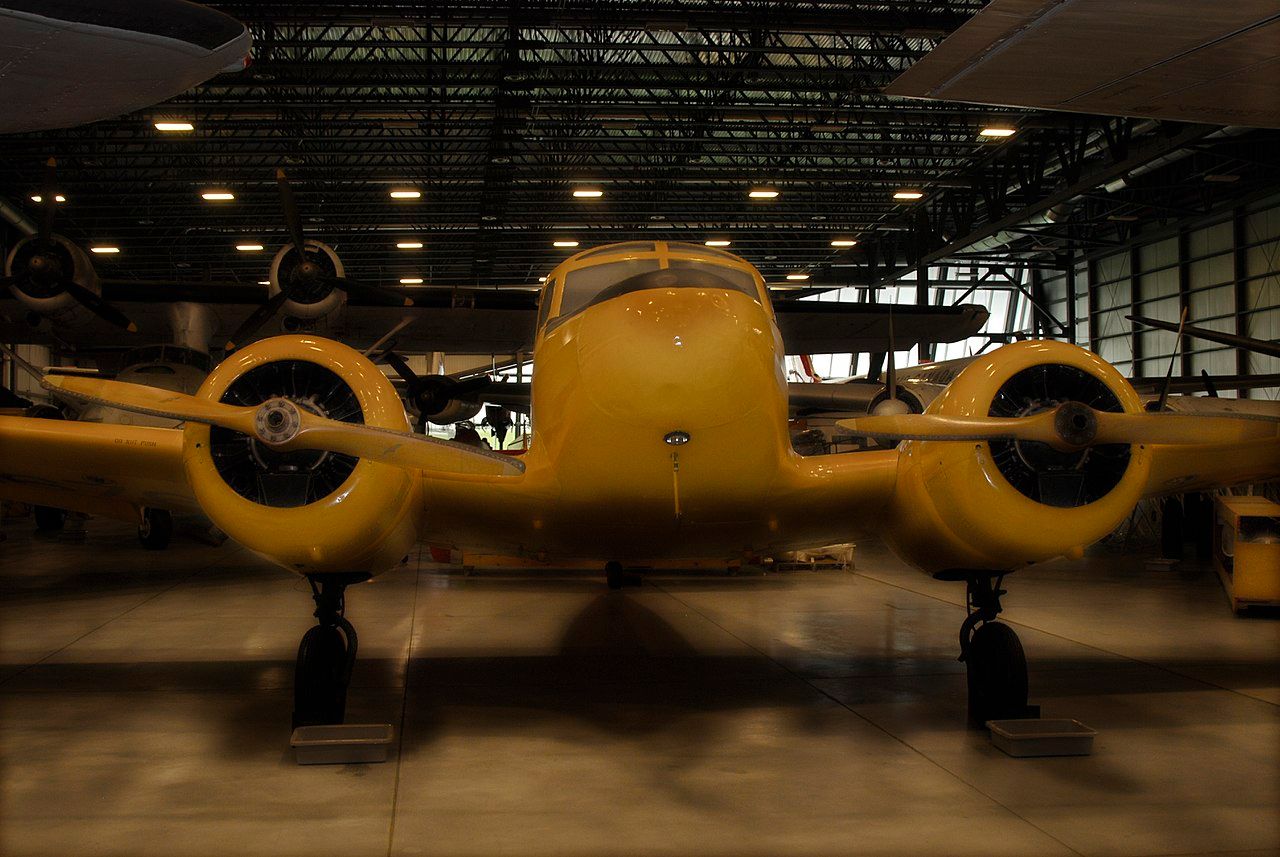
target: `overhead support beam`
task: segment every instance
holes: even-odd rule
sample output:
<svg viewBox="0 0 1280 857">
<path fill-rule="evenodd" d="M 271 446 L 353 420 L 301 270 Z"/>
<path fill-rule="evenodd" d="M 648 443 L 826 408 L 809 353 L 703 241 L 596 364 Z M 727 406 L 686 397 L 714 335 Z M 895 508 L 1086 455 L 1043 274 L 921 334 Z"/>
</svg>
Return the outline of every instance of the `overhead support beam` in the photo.
<svg viewBox="0 0 1280 857">
<path fill-rule="evenodd" d="M 1139 167 L 1199 140 L 1215 131 L 1215 127 L 1195 125 L 1185 128 L 1177 133 L 1086 175 L 1034 203 L 1023 207 L 1000 218 L 977 227 L 967 234 L 925 254 L 920 261 L 926 264 L 942 260 L 962 252 L 976 243 L 1006 230 L 1024 225 L 1031 217 L 1054 207 L 1071 201 Z M 909 266 L 897 269 L 883 278 L 877 285 L 884 286 L 897 281 L 913 268 Z"/>
</svg>

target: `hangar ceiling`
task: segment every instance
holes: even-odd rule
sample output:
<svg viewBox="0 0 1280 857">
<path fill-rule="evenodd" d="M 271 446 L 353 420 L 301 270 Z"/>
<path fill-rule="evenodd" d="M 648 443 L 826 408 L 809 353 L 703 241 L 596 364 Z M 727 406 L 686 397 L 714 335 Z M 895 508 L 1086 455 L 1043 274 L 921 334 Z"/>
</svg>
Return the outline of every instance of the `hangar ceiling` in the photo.
<svg viewBox="0 0 1280 857">
<path fill-rule="evenodd" d="M 1153 123 L 892 98 L 880 90 L 983 7 L 982 0 L 894 3 L 494 0 L 439 4 L 357 2 L 340 4 L 210 3 L 247 23 L 254 39 L 253 63 L 154 108 L 81 128 L 0 138 L 0 190 L 31 207 L 46 156 L 58 156 L 60 189 L 67 197 L 58 229 L 79 241 L 117 244 L 120 254 L 99 260 L 104 276 L 255 284 L 265 279 L 271 253 L 287 241 L 273 170 L 288 170 L 309 236 L 334 245 L 354 278 L 393 287 L 410 276 L 429 286 L 531 286 L 571 250 L 552 247 L 555 240 L 594 244 L 650 237 L 731 241 L 731 249 L 758 265 L 771 281 L 802 271 L 814 286 L 883 282 L 929 252 L 948 247 L 985 222 L 1018 229 L 1018 213 L 1064 181 L 1090 173 L 1074 155 L 1110 154 L 1112 164 L 1166 156 L 1177 127 L 1153 134 Z M 189 120 L 195 130 L 171 135 L 152 127 L 156 119 Z M 982 137 L 982 127 L 1017 127 L 1014 139 Z M 1274 176 L 1275 158 L 1249 151 L 1243 163 L 1265 164 Z M 904 188 L 926 194 L 921 203 L 893 199 Z M 419 189 L 419 199 L 391 200 L 390 190 Z M 205 202 L 208 190 L 230 191 L 233 201 Z M 1090 212 L 1090 222 L 1115 227 L 1106 210 Z M 757 187 L 779 192 L 772 200 L 749 199 Z M 574 189 L 603 191 L 599 199 L 574 198 Z M 262 243 L 262 253 L 238 252 L 243 243 Z M 422 242 L 420 250 L 396 250 L 397 242 Z M 852 249 L 831 246 L 840 238 L 861 242 Z M 1211 146 L 1189 132 L 1187 145 Z"/>
</svg>

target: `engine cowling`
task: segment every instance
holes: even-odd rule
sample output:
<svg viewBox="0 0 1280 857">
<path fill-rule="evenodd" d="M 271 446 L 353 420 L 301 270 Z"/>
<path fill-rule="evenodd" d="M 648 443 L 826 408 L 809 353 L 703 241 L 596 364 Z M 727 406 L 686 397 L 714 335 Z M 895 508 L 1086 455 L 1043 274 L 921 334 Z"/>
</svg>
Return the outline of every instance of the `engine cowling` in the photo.
<svg viewBox="0 0 1280 857">
<path fill-rule="evenodd" d="M 321 451 L 278 452 L 241 433 L 188 422 L 184 436 L 184 466 L 195 496 L 209 518 L 232 538 L 297 573 L 377 573 L 397 563 L 417 540 L 423 509 L 420 481 L 415 473 L 389 465 Z M 403 431 L 408 429 L 404 411 L 391 383 L 371 361 L 347 346 L 309 336 L 285 335 L 259 341 L 236 352 L 211 373 L 196 395 L 230 404 L 254 405 L 274 396 L 284 396 L 299 406 L 329 418 Z"/>
<path fill-rule="evenodd" d="M 958 568 L 1010 570 L 1058 555 L 1076 555 L 1123 523 L 1142 495 L 1150 468 L 1150 454 L 1143 445 L 1100 445 L 1066 454 L 1043 444 L 1008 441 L 976 442 L 911 441 L 903 444 L 887 539 L 897 554 L 929 572 Z M 1141 413 L 1142 404 L 1129 382 L 1107 362 L 1077 346 L 1051 341 L 1028 341 L 1008 345 L 974 361 L 928 406 L 928 413 L 962 416 L 985 415 L 1007 417 L 1029 415 L 1071 400 L 1101 410 Z"/>
<path fill-rule="evenodd" d="M 54 267 L 46 284 L 40 276 L 27 275 L 12 286 L 12 293 L 27 310 L 58 325 L 74 326 L 92 321 L 96 316 L 55 281 L 62 277 L 72 280 L 95 294 L 102 294 L 98 276 L 88 256 L 79 246 L 60 235 L 53 234 L 47 255 L 52 259 Z M 27 271 L 32 257 L 40 253 L 38 241 L 33 235 L 17 241 L 5 261 L 5 276 L 13 276 Z"/>
<path fill-rule="evenodd" d="M 310 327 L 325 323 L 332 324 L 336 319 L 331 317 L 341 310 L 346 300 L 345 292 L 320 279 L 311 280 L 297 276 L 296 270 L 304 261 L 292 244 L 286 244 L 274 255 L 269 272 L 269 295 L 274 296 L 284 289 L 290 294 L 281 311 L 286 319 L 293 319 L 295 327 L 301 323 Z M 314 239 L 306 239 L 309 263 L 316 268 L 321 278 L 345 277 L 345 269 L 335 250 L 328 245 Z"/>
</svg>

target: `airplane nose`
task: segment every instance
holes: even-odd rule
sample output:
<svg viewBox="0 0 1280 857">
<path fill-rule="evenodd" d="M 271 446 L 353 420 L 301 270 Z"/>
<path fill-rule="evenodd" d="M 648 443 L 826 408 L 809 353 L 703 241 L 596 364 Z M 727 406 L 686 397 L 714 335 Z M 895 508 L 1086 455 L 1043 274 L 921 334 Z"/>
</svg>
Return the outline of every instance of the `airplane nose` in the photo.
<svg viewBox="0 0 1280 857">
<path fill-rule="evenodd" d="M 584 314 L 578 335 L 577 356 L 582 384 L 596 407 L 612 418 L 667 431 L 712 427 L 739 418 L 760 406 L 760 387 L 782 371 L 775 348 L 773 330 L 762 307 L 745 294 L 729 290 L 675 287 L 632 292 L 590 307 Z"/>
</svg>

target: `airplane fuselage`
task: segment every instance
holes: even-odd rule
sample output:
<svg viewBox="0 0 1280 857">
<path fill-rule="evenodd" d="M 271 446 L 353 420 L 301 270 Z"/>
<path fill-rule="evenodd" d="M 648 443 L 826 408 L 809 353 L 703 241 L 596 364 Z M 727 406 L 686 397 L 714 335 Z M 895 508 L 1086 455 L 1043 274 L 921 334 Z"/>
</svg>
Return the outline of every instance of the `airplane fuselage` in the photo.
<svg viewBox="0 0 1280 857">
<path fill-rule="evenodd" d="M 783 546 L 814 546 L 847 536 L 848 524 L 835 528 L 821 524 L 829 515 L 808 515 L 785 499 L 801 481 L 821 477 L 822 464 L 796 455 L 789 441 L 782 340 L 767 305 L 740 290 L 676 286 L 632 291 L 604 300 L 546 329 L 537 346 L 532 392 L 534 431 L 522 482 L 506 491 L 501 509 L 482 501 L 483 494 L 458 481 L 427 479 L 426 539 L 471 550 L 537 557 L 638 561 L 663 558 L 734 558 Z M 871 468 L 884 465 L 874 453 L 864 461 Z M 892 468 L 886 469 L 886 491 L 891 483 Z"/>
</svg>

